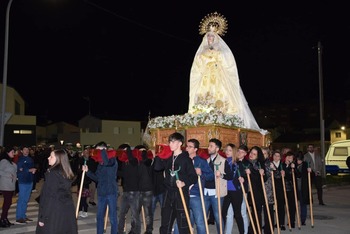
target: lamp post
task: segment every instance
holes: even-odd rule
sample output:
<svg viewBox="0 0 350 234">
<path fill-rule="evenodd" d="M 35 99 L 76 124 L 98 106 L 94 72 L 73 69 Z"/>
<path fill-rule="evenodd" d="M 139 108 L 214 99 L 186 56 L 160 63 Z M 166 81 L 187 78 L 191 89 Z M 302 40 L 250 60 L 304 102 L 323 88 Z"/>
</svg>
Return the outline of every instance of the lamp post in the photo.
<svg viewBox="0 0 350 234">
<path fill-rule="evenodd" d="M 320 143 L 321 153 L 320 151 L 323 160 L 325 160 L 325 136 L 324 117 L 324 106 L 323 87 L 323 77 L 322 60 L 322 56 L 323 48 L 320 41 L 319 41 L 317 45 L 318 53 L 318 65 L 319 85 L 319 93 L 320 113 Z M 325 165 L 323 169 L 324 171 L 323 175 L 325 176 L 326 175 L 325 171 L 326 173 Z"/>
<path fill-rule="evenodd" d="M 3 146 L 4 140 L 5 121 L 6 101 L 7 81 L 7 77 L 8 57 L 8 48 L 9 28 L 9 20 L 10 10 L 13 0 L 9 0 L 6 11 L 5 32 L 4 54 L 3 72 L 2 95 L 2 108 L 1 112 L 0 133 L 0 146 Z"/>
</svg>

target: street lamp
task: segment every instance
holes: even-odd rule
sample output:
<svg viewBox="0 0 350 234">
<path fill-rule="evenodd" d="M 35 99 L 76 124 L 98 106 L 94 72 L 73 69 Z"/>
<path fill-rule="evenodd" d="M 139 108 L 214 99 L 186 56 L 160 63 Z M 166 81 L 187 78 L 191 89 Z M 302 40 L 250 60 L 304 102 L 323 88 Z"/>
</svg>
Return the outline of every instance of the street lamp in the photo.
<svg viewBox="0 0 350 234">
<path fill-rule="evenodd" d="M 5 35 L 4 54 L 3 73 L 2 92 L 2 108 L 1 113 L 0 132 L 0 146 L 3 146 L 4 140 L 5 121 L 6 101 L 7 81 L 7 77 L 8 57 L 8 48 L 9 28 L 9 18 L 10 10 L 13 0 L 9 0 L 6 11 L 5 31 Z"/>
</svg>

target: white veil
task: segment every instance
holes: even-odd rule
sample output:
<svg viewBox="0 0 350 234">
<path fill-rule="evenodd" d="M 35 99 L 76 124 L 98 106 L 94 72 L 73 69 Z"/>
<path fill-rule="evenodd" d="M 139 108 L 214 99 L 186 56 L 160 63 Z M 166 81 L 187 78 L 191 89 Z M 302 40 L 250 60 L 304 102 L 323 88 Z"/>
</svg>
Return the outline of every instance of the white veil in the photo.
<svg viewBox="0 0 350 234">
<path fill-rule="evenodd" d="M 234 56 L 230 49 L 221 37 L 216 32 L 207 32 L 204 36 L 200 45 L 195 55 L 190 74 L 190 87 L 188 113 L 195 113 L 196 98 L 204 92 L 202 85 L 202 80 L 207 68 L 206 62 L 203 58 L 203 54 L 210 49 L 218 52 L 218 56 L 216 61 L 216 65 L 219 74 L 218 79 L 220 84 L 216 85 L 217 90 L 210 90 L 214 92 L 221 92 L 225 99 L 228 107 L 225 110 L 226 114 L 235 114 L 243 120 L 245 128 L 261 131 L 249 107 L 240 85 L 236 63 Z M 209 33 L 214 35 L 214 43 L 209 46 L 207 36 Z"/>
</svg>

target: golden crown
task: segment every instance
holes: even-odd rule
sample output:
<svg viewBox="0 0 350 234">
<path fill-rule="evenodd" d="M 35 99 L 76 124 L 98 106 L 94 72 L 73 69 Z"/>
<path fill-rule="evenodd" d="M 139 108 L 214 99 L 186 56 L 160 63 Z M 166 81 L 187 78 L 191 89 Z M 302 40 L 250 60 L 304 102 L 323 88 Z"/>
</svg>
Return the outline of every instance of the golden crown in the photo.
<svg viewBox="0 0 350 234">
<path fill-rule="evenodd" d="M 221 36 L 224 36 L 227 31 L 228 26 L 226 18 L 222 15 L 219 13 L 215 12 L 213 13 L 207 14 L 201 21 L 199 27 L 199 34 L 202 35 L 210 31 L 215 32 Z"/>
</svg>

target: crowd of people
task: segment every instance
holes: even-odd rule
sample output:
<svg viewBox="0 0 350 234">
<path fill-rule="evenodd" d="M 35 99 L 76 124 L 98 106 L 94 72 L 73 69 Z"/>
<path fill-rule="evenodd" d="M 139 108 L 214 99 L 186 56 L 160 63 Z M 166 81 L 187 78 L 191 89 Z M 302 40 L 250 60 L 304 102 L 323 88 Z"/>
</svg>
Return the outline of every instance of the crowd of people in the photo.
<svg viewBox="0 0 350 234">
<path fill-rule="evenodd" d="M 317 190 L 319 204 L 324 205 L 322 197 L 322 171 L 322 160 L 312 144 L 308 145 L 306 154 L 301 151 L 294 152 L 287 148 L 280 150 L 266 147 L 254 146 L 249 149 L 246 145 L 237 146 L 231 142 L 223 146 L 221 140 L 214 138 L 210 139 L 206 148 L 201 148 L 198 140 L 193 138 L 186 141 L 182 134 L 175 132 L 169 136 L 168 145 L 156 153 L 143 145 L 131 146 L 127 144 L 120 145 L 117 150 L 110 149 L 105 142 L 99 142 L 92 148 L 86 148 L 74 155 L 70 149 L 57 149 L 51 148 L 47 151 L 35 151 L 37 157 L 45 155 L 46 163 L 32 157 L 30 153 L 32 147 L 22 147 L 18 150 L 12 147 L 4 147 L 1 154 L 0 167 L 0 191 L 4 198 L 0 223 L 1 227 L 6 228 L 15 224 L 24 224 L 33 221 L 26 216 L 27 206 L 33 189 L 33 182 L 38 178 L 44 180 L 38 201 L 39 207 L 36 233 L 78 233 L 77 219 L 88 217 L 88 206 L 97 205 L 96 228 L 98 234 L 105 232 L 104 221 L 108 212 L 112 234 L 126 232 L 127 212 L 131 212 L 130 234 L 149 234 L 153 232 L 166 233 L 207 233 L 209 208 L 213 214 L 217 233 L 232 233 L 235 222 L 239 233 L 274 233 L 274 229 L 286 230 L 306 225 L 307 208 L 310 204 L 309 183 L 313 182 Z M 12 203 L 12 199 L 16 192 L 16 186 L 18 194 L 15 223 L 8 220 L 8 211 Z M 157 201 L 161 208 L 161 225 L 159 230 L 154 230 L 153 223 Z M 71 187 L 76 185 L 78 190 L 82 187 L 80 203 L 75 205 Z M 97 190 L 97 200 L 88 200 Z M 141 227 L 141 217 L 144 217 L 144 228 Z M 122 185 L 118 192 L 118 181 Z M 79 211 L 76 215 L 76 205 Z"/>
</svg>

